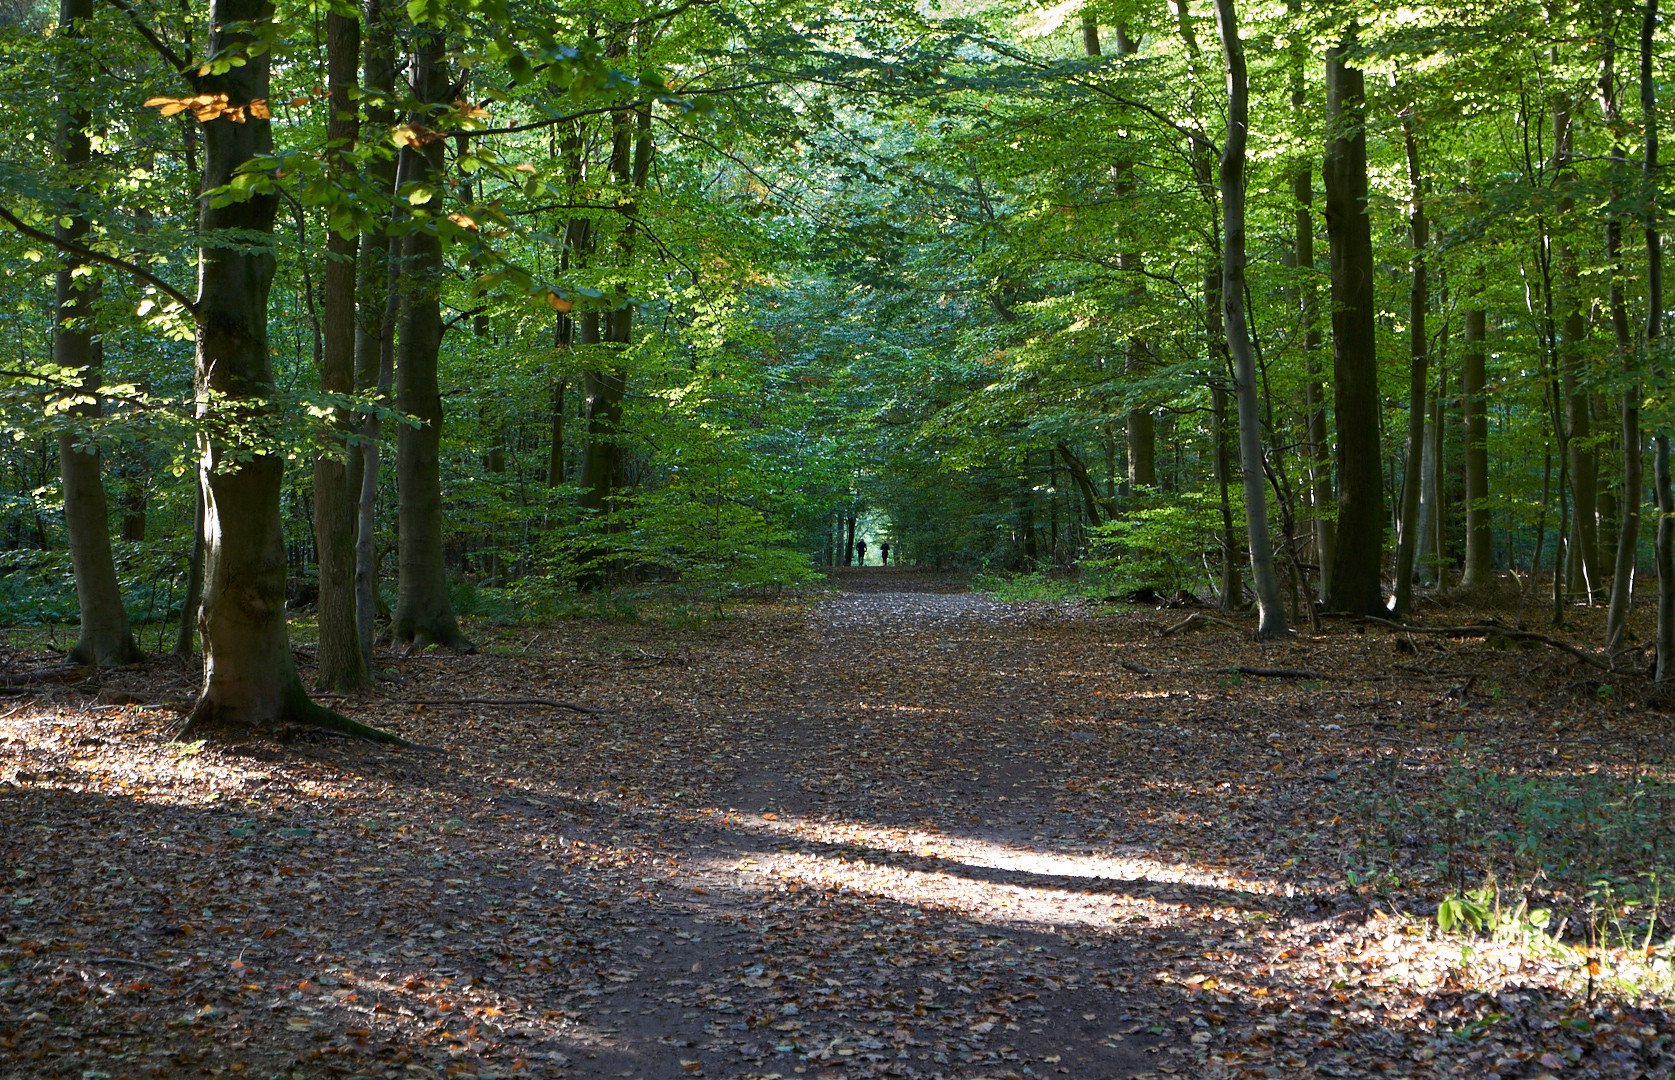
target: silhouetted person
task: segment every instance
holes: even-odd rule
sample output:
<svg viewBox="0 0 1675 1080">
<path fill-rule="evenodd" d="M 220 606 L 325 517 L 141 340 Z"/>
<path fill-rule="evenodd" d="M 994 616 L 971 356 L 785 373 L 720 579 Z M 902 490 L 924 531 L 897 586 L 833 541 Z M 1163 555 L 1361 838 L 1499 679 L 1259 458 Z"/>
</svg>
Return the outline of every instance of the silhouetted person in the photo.
<svg viewBox="0 0 1675 1080">
<path fill-rule="evenodd" d="M 890 545 L 887 541 L 883 541 L 880 545 L 881 566 L 888 566 L 888 562 L 890 549 Z"/>
<path fill-rule="evenodd" d="M 855 548 L 858 558 L 858 565 L 865 566 L 866 553 L 868 545 L 864 540 L 857 540 L 855 543 Z"/>
</svg>

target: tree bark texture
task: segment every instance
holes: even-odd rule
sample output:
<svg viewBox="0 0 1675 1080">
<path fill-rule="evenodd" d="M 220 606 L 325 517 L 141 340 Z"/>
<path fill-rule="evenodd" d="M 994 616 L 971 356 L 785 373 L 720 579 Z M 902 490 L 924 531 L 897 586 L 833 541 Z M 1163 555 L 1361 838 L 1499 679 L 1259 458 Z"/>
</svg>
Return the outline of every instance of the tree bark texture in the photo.
<svg viewBox="0 0 1675 1080">
<path fill-rule="evenodd" d="M 443 331 L 440 309 L 441 243 L 435 231 L 420 225 L 403 237 L 402 293 L 405 297 L 397 346 L 395 388 L 397 410 L 418 420 L 418 426 L 400 424 L 397 439 L 399 585 L 391 638 L 398 643 L 464 648 L 469 646 L 458 625 L 450 600 L 444 556 L 440 480 L 440 441 L 444 417 L 438 378 L 438 361 Z M 414 28 L 413 83 L 417 105 L 408 122 L 427 136 L 403 147 L 400 171 L 403 183 L 436 184 L 430 213 L 441 212 L 444 142 L 432 129 L 436 107 L 446 104 L 449 91 L 443 31 L 429 25 Z"/>
<path fill-rule="evenodd" d="M 1219 173 L 1224 228 L 1222 288 L 1226 337 L 1235 372 L 1239 426 L 1239 451 L 1252 576 L 1258 599 L 1258 638 L 1264 640 L 1285 634 L 1288 629 L 1268 528 L 1256 363 L 1245 312 L 1246 239 L 1244 174 L 1248 133 L 1248 85 L 1246 63 L 1233 0 L 1215 0 L 1215 14 L 1225 59 L 1228 97 L 1227 129 Z"/>
<path fill-rule="evenodd" d="M 356 283 L 358 298 L 355 338 L 355 387 L 361 391 L 375 391 L 378 402 L 387 403 L 393 387 L 395 326 L 398 307 L 396 246 L 388 232 L 379 228 L 363 237 Z M 364 664 L 371 670 L 375 623 L 379 612 L 377 537 L 377 514 L 382 455 L 382 419 L 376 414 L 365 416 L 361 426 L 361 444 L 351 462 L 348 483 L 357 500 L 355 544 L 355 622 Z M 383 147 L 396 116 L 386 101 L 394 94 L 394 37 L 384 0 L 369 0 L 363 5 L 365 89 L 373 98 L 365 105 L 371 144 Z M 397 159 L 393 154 L 373 159 L 367 166 L 367 181 L 394 197 L 398 178 Z"/>
<path fill-rule="evenodd" d="M 1367 206 L 1368 180 L 1364 118 L 1364 81 L 1362 72 L 1345 61 L 1356 39 L 1353 30 L 1327 53 L 1326 80 L 1329 132 L 1323 172 L 1330 255 L 1334 353 L 1333 374 L 1339 484 L 1336 549 L 1326 607 L 1356 614 L 1378 614 L 1383 610 L 1381 584 L 1385 514 L 1379 430 L 1380 405 L 1376 349 L 1374 279 L 1375 267 Z"/>
<path fill-rule="evenodd" d="M 1465 432 L 1464 469 L 1466 512 L 1465 556 L 1461 588 L 1468 590 L 1486 587 L 1493 580 L 1492 514 L 1489 508 L 1488 431 L 1486 400 L 1486 342 L 1487 314 L 1483 307 L 1483 287 L 1480 278 L 1464 314 L 1464 345 L 1462 363 L 1462 405 Z"/>
<path fill-rule="evenodd" d="M 267 304 L 276 262 L 270 245 L 252 244 L 251 237 L 271 237 L 278 195 L 263 193 L 217 208 L 207 196 L 200 201 L 199 295 L 196 304 L 196 378 L 202 450 L 200 480 L 205 499 L 206 566 L 200 620 L 204 657 L 203 691 L 180 736 L 185 740 L 224 731 L 271 731 L 289 723 L 303 723 L 386 740 L 394 739 L 311 703 L 298 677 L 289 648 L 285 614 L 286 554 L 281 525 L 281 489 L 285 462 L 268 444 L 266 432 L 277 420 L 267 329 Z M 245 110 L 239 121 L 226 113 L 204 122 L 204 192 L 226 185 L 244 163 L 273 149 L 267 110 L 250 108 L 268 99 L 270 56 L 261 51 L 249 53 L 246 64 L 197 80 L 200 92 L 226 95 L 228 108 Z M 253 37 L 247 28 L 272 18 L 270 0 L 211 0 L 208 53 L 215 56 L 242 49 Z M 237 246 L 216 246 L 216 236 L 237 235 Z"/>
<path fill-rule="evenodd" d="M 102 347 L 96 336 L 94 322 L 100 290 L 93 266 L 68 254 L 55 279 L 55 326 L 52 343 L 53 362 L 63 370 L 81 373 L 76 391 L 93 399 L 70 407 L 58 443 L 66 531 L 79 609 L 79 636 L 67 659 L 101 668 L 133 663 L 144 658 L 132 635 L 114 563 L 100 451 L 77 430 L 80 423 L 97 419 L 101 409 L 97 395 L 102 382 Z M 58 118 L 58 156 L 71 177 L 91 159 L 90 111 L 83 102 L 66 106 Z M 58 33 L 65 38 L 82 39 L 93 14 L 93 0 L 61 0 Z M 89 229 L 88 219 L 79 210 L 61 216 L 54 230 L 60 241 L 80 242 Z"/>
<path fill-rule="evenodd" d="M 1556 291 L 1561 315 L 1558 327 L 1560 365 L 1572 510 L 1566 576 L 1591 603 L 1594 590 L 1604 582 L 1598 562 L 1597 529 L 1597 454 L 1592 441 L 1589 389 L 1585 380 L 1583 348 L 1587 333 L 1578 258 L 1570 244 L 1561 237 L 1554 246 L 1558 283 Z M 1554 109 L 1555 173 L 1561 190 L 1577 181 L 1573 161 L 1574 122 L 1568 99 L 1559 103 Z M 1558 214 L 1561 219 L 1570 214 L 1575 201 L 1566 192 L 1559 201 Z"/>
<path fill-rule="evenodd" d="M 317 688 L 339 692 L 357 691 L 371 684 L 357 628 L 355 535 L 359 492 L 350 489 L 348 436 L 354 421 L 348 409 L 333 409 L 314 463 L 314 523 L 319 572 L 318 613 Z M 320 388 L 324 393 L 351 395 L 356 385 L 357 279 L 358 236 L 345 236 L 328 227 L 324 281 Z M 328 171 L 341 180 L 353 169 L 348 159 L 354 148 L 358 124 L 353 94 L 358 84 L 361 28 L 357 19 L 331 11 L 326 16 L 328 67 Z"/>
<path fill-rule="evenodd" d="M 1303 321 L 1306 374 L 1305 399 L 1306 446 L 1311 515 L 1320 577 L 1320 592 L 1324 595 L 1330 591 L 1330 569 L 1335 553 L 1336 530 L 1331 453 L 1324 390 L 1320 380 L 1317 358 L 1322 339 L 1319 323 L 1317 295 L 1312 275 L 1315 261 L 1314 228 L 1312 209 L 1312 165 L 1301 163 L 1293 177 L 1293 192 L 1296 200 L 1295 219 L 1295 239 L 1297 262 L 1305 277 L 1300 286 L 1300 317 Z"/>
<path fill-rule="evenodd" d="M 1654 50 L 1658 0 L 1646 0 L 1640 39 L 1640 89 L 1644 135 L 1643 171 L 1646 188 L 1643 216 L 1647 255 L 1648 308 L 1645 336 L 1648 355 L 1655 355 L 1663 333 L 1663 280 L 1657 198 L 1661 186 L 1658 174 L 1658 132 Z M 1654 550 L 1658 579 L 1656 679 L 1661 683 L 1675 673 L 1675 516 L 1670 487 L 1669 438 L 1664 434 L 1656 438 L 1654 472 L 1659 517 Z"/>
</svg>

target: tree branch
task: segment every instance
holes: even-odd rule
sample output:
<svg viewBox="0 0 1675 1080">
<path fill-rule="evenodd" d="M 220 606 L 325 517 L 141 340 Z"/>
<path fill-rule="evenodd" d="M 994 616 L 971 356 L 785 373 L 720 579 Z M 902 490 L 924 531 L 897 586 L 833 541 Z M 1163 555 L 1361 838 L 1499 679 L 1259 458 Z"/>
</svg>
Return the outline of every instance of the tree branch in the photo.
<svg viewBox="0 0 1675 1080">
<path fill-rule="evenodd" d="M 101 263 L 122 270 L 151 285 L 175 301 L 195 317 L 197 312 L 197 304 L 167 282 L 134 263 L 58 237 L 29 226 L 4 207 L 0 205 L 0 220 L 4 220 L 22 235 L 44 242 L 85 260 Z"/>
<path fill-rule="evenodd" d="M 176 72 L 185 78 L 196 88 L 197 82 L 196 76 L 190 71 L 190 65 L 171 49 L 168 44 L 143 21 L 135 8 L 124 0 L 108 0 L 111 5 L 126 14 L 137 32 L 167 61 L 175 68 Z"/>
</svg>

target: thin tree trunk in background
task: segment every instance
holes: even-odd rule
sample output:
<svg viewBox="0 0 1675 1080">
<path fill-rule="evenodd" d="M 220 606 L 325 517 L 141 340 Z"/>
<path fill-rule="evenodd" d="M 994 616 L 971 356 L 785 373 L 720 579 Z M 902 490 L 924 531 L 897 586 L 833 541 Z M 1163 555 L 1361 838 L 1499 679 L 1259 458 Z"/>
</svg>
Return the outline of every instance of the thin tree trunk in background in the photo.
<svg viewBox="0 0 1675 1080">
<path fill-rule="evenodd" d="M 1643 458 L 1639 414 L 1642 387 L 1632 376 L 1637 370 L 1633 335 L 1623 285 L 1626 270 L 1622 248 L 1622 219 L 1616 212 L 1607 216 L 1605 236 L 1606 261 L 1611 273 L 1608 304 L 1620 368 L 1631 377 L 1620 397 L 1622 472 L 1618 530 L 1607 624 L 1607 652 L 1620 650 L 1626 638 L 1628 617 L 1632 608 L 1643 491 Z M 1601 66 L 1600 95 L 1611 140 L 1611 180 L 1613 201 L 1621 197 L 1627 176 L 1627 156 L 1614 65 L 1616 53 L 1612 29 L 1608 26 L 1603 34 L 1605 55 Z"/>
<path fill-rule="evenodd" d="M 550 439 L 546 481 L 548 488 L 564 484 L 564 443 L 566 379 L 560 378 L 554 381 L 551 400 Z"/>
<path fill-rule="evenodd" d="M 1322 596 L 1330 592 L 1330 568 L 1335 556 L 1336 529 L 1333 514 L 1333 485 L 1331 451 L 1324 391 L 1318 365 L 1318 353 L 1322 342 L 1315 285 L 1312 278 L 1315 260 L 1312 211 L 1312 166 L 1304 161 L 1294 175 L 1293 190 L 1296 201 L 1295 218 L 1295 238 L 1298 266 L 1306 276 L 1301 285 L 1301 316 L 1304 326 L 1305 369 L 1306 447 L 1311 514 Z"/>
<path fill-rule="evenodd" d="M 1640 95 L 1643 114 L 1644 142 L 1643 172 L 1645 185 L 1644 226 L 1647 254 L 1648 313 L 1645 336 L 1648 356 L 1655 355 L 1663 333 L 1663 281 L 1657 199 L 1661 186 L 1658 175 L 1658 133 L 1654 51 L 1654 42 L 1657 17 L 1657 0 L 1647 0 L 1640 37 Z M 1663 682 L 1675 673 L 1675 517 L 1670 488 L 1669 437 L 1660 434 L 1656 439 L 1654 473 L 1659 518 L 1654 549 L 1658 580 L 1656 681 Z"/>
<path fill-rule="evenodd" d="M 201 485 L 195 485 L 194 512 L 194 525 L 188 559 L 186 586 L 173 654 L 183 661 L 191 656 L 195 639 L 203 577 L 205 546 L 204 522 L 205 518 L 205 503 Z"/>
<path fill-rule="evenodd" d="M 348 693 L 370 686 L 368 666 L 357 631 L 355 585 L 356 560 L 355 541 L 358 493 L 349 486 L 347 437 L 353 425 L 348 409 L 333 409 L 313 466 L 314 524 L 319 564 L 317 689 Z M 320 388 L 324 393 L 350 395 L 355 389 L 357 307 L 356 282 L 357 236 L 345 236 L 328 226 L 324 287 Z M 329 11 L 326 18 L 330 118 L 327 127 L 329 173 L 340 182 L 350 174 L 358 124 L 353 92 L 357 89 L 360 58 L 360 22 L 355 18 Z"/>
<path fill-rule="evenodd" d="M 1226 391 L 1218 385 L 1212 387 L 1212 437 L 1215 443 L 1214 472 L 1219 494 L 1219 505 L 1222 525 L 1221 536 L 1220 608 L 1225 611 L 1237 610 L 1243 599 L 1243 588 L 1239 557 L 1239 545 L 1233 517 L 1230 491 L 1231 485 L 1231 468 L 1228 450 L 1228 428 Z"/>
<path fill-rule="evenodd" d="M 1579 586 L 1584 599 L 1591 605 L 1594 591 L 1604 580 L 1599 568 L 1597 539 L 1597 454 L 1592 444 L 1589 388 L 1583 382 L 1583 347 L 1587 335 L 1579 261 L 1573 249 L 1561 236 L 1554 244 L 1561 315 L 1558 324 L 1559 358 L 1563 403 L 1571 513 L 1567 549 L 1567 581 Z M 1555 215 L 1561 221 L 1569 216 L 1575 203 L 1567 188 L 1576 182 L 1573 160 L 1574 122 L 1567 99 L 1553 109 L 1555 175 L 1562 194 Z"/>
<path fill-rule="evenodd" d="M 1358 614 L 1383 613 L 1381 582 L 1385 518 L 1380 439 L 1380 409 L 1376 347 L 1373 247 L 1366 203 L 1368 192 L 1363 73 L 1344 61 L 1356 42 L 1353 27 L 1327 55 L 1326 81 L 1329 134 L 1323 171 L 1332 283 L 1334 364 L 1333 373 L 1339 488 L 1336 547 L 1326 608 Z"/>
<path fill-rule="evenodd" d="M 379 404 L 387 404 L 393 386 L 394 334 L 398 304 L 396 245 L 387 231 L 380 229 L 363 236 L 357 278 L 358 305 L 355 346 L 355 385 L 361 392 L 375 391 Z M 355 622 L 364 665 L 371 671 L 375 624 L 379 613 L 377 537 L 377 511 L 381 466 L 382 419 L 370 414 L 361 422 L 361 443 L 350 464 L 348 483 L 358 500 L 355 551 Z M 365 106 L 370 132 L 369 144 L 383 148 L 396 116 L 387 103 L 394 90 L 393 32 L 382 0 L 368 0 L 363 4 L 365 89 L 372 99 Z M 397 186 L 397 158 L 393 155 L 373 159 L 366 167 L 368 182 L 393 197 Z"/>
<path fill-rule="evenodd" d="M 856 519 L 852 515 L 846 518 L 847 527 L 844 558 L 844 566 L 849 568 L 854 563 Z"/>
<path fill-rule="evenodd" d="M 401 424 L 397 436 L 399 586 L 391 639 L 398 643 L 469 648 L 452 609 L 442 538 L 442 505 L 440 489 L 440 447 L 443 410 L 438 379 L 438 364 L 443 328 L 440 310 L 440 288 L 443 265 L 440 241 L 435 233 L 416 228 L 403 238 L 402 289 L 404 300 L 396 358 L 396 408 L 419 421 L 419 427 Z M 412 78 L 417 104 L 409 122 L 417 129 L 429 130 L 436 109 L 446 103 L 449 90 L 443 30 L 422 25 L 414 29 Z M 432 138 L 422 143 L 410 143 L 402 148 L 400 171 L 404 182 L 440 182 L 443 175 L 443 139 Z M 443 195 L 439 189 L 432 203 L 432 212 L 438 212 Z"/>
<path fill-rule="evenodd" d="M 1240 459 L 1252 576 L 1258 599 L 1257 639 L 1268 640 L 1289 631 L 1274 561 L 1268 525 L 1256 364 L 1245 312 L 1246 227 L 1244 178 L 1248 122 L 1248 88 L 1246 63 L 1233 0 L 1215 0 L 1216 21 L 1224 52 L 1228 95 L 1228 119 L 1219 176 L 1224 229 L 1222 286 L 1226 337 L 1236 376 Z"/>
<path fill-rule="evenodd" d="M 79 610 L 78 640 L 68 655 L 70 662 L 103 668 L 136 662 L 144 658 L 132 635 L 114 563 L 100 451 L 77 429 L 82 422 L 96 420 L 102 411 L 97 394 L 102 384 L 102 346 L 95 333 L 95 309 L 101 292 L 91 264 L 65 254 L 65 265 L 56 274 L 52 362 L 65 372 L 79 372 L 77 390 L 92 399 L 70 407 L 57 440 L 64 504 L 64 517 Z M 79 102 L 58 116 L 58 158 L 72 178 L 91 159 L 90 110 Z M 62 0 L 57 33 L 65 39 L 81 40 L 93 15 L 93 0 Z M 59 218 L 54 230 L 59 240 L 76 244 L 88 233 L 89 221 L 79 209 Z"/>
<path fill-rule="evenodd" d="M 1409 218 L 1410 241 L 1413 249 L 1409 303 L 1410 381 L 1407 451 L 1401 495 L 1393 616 L 1404 619 L 1411 611 L 1415 555 L 1418 545 L 1418 518 L 1425 451 L 1426 404 L 1429 382 L 1426 320 L 1429 304 L 1429 285 L 1425 254 L 1429 236 L 1423 201 L 1423 188 L 1414 123 L 1408 116 L 1403 125 L 1411 207 Z"/>
</svg>

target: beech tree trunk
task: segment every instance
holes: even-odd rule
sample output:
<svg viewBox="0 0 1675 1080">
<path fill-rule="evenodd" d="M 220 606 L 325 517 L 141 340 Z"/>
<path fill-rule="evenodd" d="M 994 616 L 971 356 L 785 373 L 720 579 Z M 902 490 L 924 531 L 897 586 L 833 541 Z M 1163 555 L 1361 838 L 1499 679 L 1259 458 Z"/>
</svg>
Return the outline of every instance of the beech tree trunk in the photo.
<svg viewBox="0 0 1675 1080">
<path fill-rule="evenodd" d="M 204 689 L 179 737 L 190 739 L 222 732 L 271 731 L 291 722 L 322 726 L 386 742 L 396 737 L 360 725 L 311 702 L 298 677 L 289 648 L 285 614 L 286 554 L 281 525 L 281 490 L 285 462 L 265 441 L 238 443 L 238 438 L 264 440 L 260 430 L 274 421 L 276 391 L 267 337 L 267 304 L 274 271 L 272 247 L 251 242 L 272 233 L 278 195 L 263 193 L 218 208 L 206 196 L 200 203 L 199 295 L 196 304 L 196 376 L 202 452 L 199 480 L 205 496 L 206 567 L 200 618 L 204 657 Z M 266 105 L 269 92 L 270 53 L 244 49 L 258 27 L 273 17 L 270 0 L 211 0 L 209 55 L 241 51 L 249 60 L 223 74 L 200 76 L 196 85 L 201 93 L 225 94 L 228 108 L 243 110 L 237 120 L 229 112 L 204 122 L 204 192 L 226 185 L 244 163 L 273 149 Z M 236 235 L 236 246 L 216 247 L 217 236 Z"/>
<path fill-rule="evenodd" d="M 388 232 L 380 228 L 363 237 L 357 278 L 358 306 L 355 334 L 355 385 L 359 391 L 375 391 L 378 402 L 387 403 L 394 384 L 394 333 L 399 303 L 397 248 Z M 364 665 L 371 670 L 375 623 L 379 613 L 377 537 L 377 508 L 382 458 L 381 449 L 382 421 L 378 415 L 367 415 L 361 425 L 361 446 L 352 459 L 347 483 L 357 499 L 355 550 L 355 622 Z M 388 98 L 394 90 L 393 32 L 382 0 L 367 0 L 363 7 L 365 27 L 365 83 L 368 93 Z M 367 166 L 368 181 L 394 196 L 398 170 L 395 155 L 374 158 Z M 387 104 L 368 104 L 366 110 L 372 143 L 383 148 L 396 114 Z"/>
<path fill-rule="evenodd" d="M 1620 398 L 1621 443 L 1623 459 L 1614 565 L 1607 621 L 1607 652 L 1622 649 L 1626 637 L 1628 616 L 1632 607 L 1643 490 L 1642 439 L 1639 418 L 1641 385 L 1631 377 Z M 1607 217 L 1605 233 L 1606 262 L 1612 273 L 1608 294 L 1608 305 L 1620 367 L 1631 376 L 1636 369 L 1633 335 L 1623 285 L 1626 270 L 1622 248 L 1622 219 L 1614 212 Z M 1613 201 L 1620 197 L 1627 175 L 1627 160 L 1623 137 L 1624 132 L 1615 77 L 1615 42 L 1610 25 L 1602 33 L 1605 55 L 1601 67 L 1600 92 L 1611 140 L 1611 177 Z"/>
<path fill-rule="evenodd" d="M 358 494 L 349 485 L 347 436 L 352 429 L 352 416 L 347 409 L 334 409 L 314 464 L 314 524 L 319 567 L 317 689 L 349 693 L 371 685 L 357 627 L 355 590 L 356 562 L 355 540 Z M 320 387 L 323 392 L 350 395 L 355 388 L 357 306 L 356 278 L 359 236 L 345 236 L 328 227 L 324 285 Z M 331 11 L 326 18 L 329 99 L 328 170 L 340 179 L 353 170 L 348 158 L 352 154 L 358 127 L 356 106 L 352 96 L 358 84 L 360 21 Z"/>
<path fill-rule="evenodd" d="M 1464 345 L 1461 377 L 1465 436 L 1464 459 L 1466 514 L 1465 555 L 1461 589 L 1470 590 L 1487 586 L 1493 579 L 1492 515 L 1486 503 L 1489 497 L 1486 392 L 1486 338 L 1487 314 L 1483 306 L 1483 288 L 1481 274 L 1464 315 Z"/>
<path fill-rule="evenodd" d="M 57 437 L 64 502 L 64 518 L 79 608 L 79 638 L 67 657 L 71 662 L 103 668 L 136 662 L 144 658 L 133 638 L 114 563 L 100 451 L 77 429 L 80 423 L 97 419 L 101 410 L 97 395 L 102 382 L 102 347 L 95 334 L 95 309 L 101 292 L 92 265 L 68 254 L 55 279 L 55 326 L 52 344 L 53 362 L 63 370 L 80 372 L 78 390 L 94 399 L 68 408 L 66 426 Z M 90 110 L 78 102 L 65 108 L 59 118 L 58 156 L 71 178 L 91 159 Z M 94 8 L 92 0 L 61 0 L 58 31 L 63 38 L 82 39 Z M 60 217 L 54 231 L 61 241 L 78 243 L 88 231 L 88 220 L 79 210 Z"/>
<path fill-rule="evenodd" d="M 1570 244 L 1561 237 L 1554 245 L 1558 282 L 1556 291 L 1561 313 L 1558 328 L 1559 357 L 1572 512 L 1567 549 L 1567 581 L 1579 587 L 1585 599 L 1591 604 L 1594 590 L 1603 582 L 1598 563 L 1597 528 L 1597 455 L 1592 443 L 1589 391 L 1583 377 L 1583 347 L 1587 333 L 1578 258 Z M 1576 182 L 1573 160 L 1574 124 L 1568 100 L 1562 100 L 1554 109 L 1555 172 L 1561 189 Z M 1575 202 L 1566 192 L 1558 202 L 1558 215 L 1561 219 L 1570 213 Z"/>
<path fill-rule="evenodd" d="M 1663 333 L 1663 282 L 1657 197 L 1661 187 L 1658 174 L 1658 132 L 1654 50 L 1658 0 L 1647 0 L 1641 29 L 1640 50 L 1640 94 L 1643 113 L 1644 143 L 1643 169 L 1646 188 L 1643 216 L 1647 255 L 1648 310 L 1645 336 L 1648 356 L 1655 354 Z M 1658 580 L 1656 681 L 1663 682 L 1675 673 L 1675 515 L 1670 486 L 1670 449 L 1667 435 L 1658 435 L 1655 444 L 1654 479 L 1659 516 L 1654 549 Z"/>
<path fill-rule="evenodd" d="M 1376 349 L 1374 279 L 1375 267 L 1367 202 L 1368 187 L 1363 73 L 1345 62 L 1356 38 L 1353 28 L 1327 54 L 1326 79 L 1329 132 L 1323 171 L 1330 252 L 1334 351 L 1333 378 L 1339 483 L 1336 547 L 1326 608 L 1358 614 L 1378 614 L 1383 612 L 1381 583 L 1385 517 L 1379 429 L 1380 404 Z"/>
<path fill-rule="evenodd" d="M 419 426 L 400 425 L 397 440 L 399 585 L 392 631 L 392 641 L 423 646 L 434 644 L 457 649 L 471 647 L 460 630 L 451 604 L 443 549 L 440 480 L 440 447 L 443 410 L 438 379 L 438 360 L 443 331 L 440 309 L 441 243 L 434 230 L 420 226 L 403 237 L 402 292 L 405 298 L 396 355 L 396 408 L 419 421 Z M 432 25 L 414 28 L 412 79 L 417 105 L 409 121 L 418 130 L 430 130 L 436 109 L 446 103 L 449 93 L 445 53 L 445 33 Z M 430 204 L 432 213 L 441 212 L 444 139 L 434 137 L 402 148 L 400 170 L 402 183 L 435 183 L 438 188 Z"/>
<path fill-rule="evenodd" d="M 194 526 L 188 557 L 187 579 L 181 614 L 178 622 L 174 656 L 183 660 L 190 658 L 195 642 L 203 580 L 205 548 L 205 499 L 200 485 L 195 492 L 194 505 Z"/>
<path fill-rule="evenodd" d="M 1430 291 L 1424 250 L 1428 244 L 1428 226 L 1422 201 L 1423 195 L 1416 138 L 1412 119 L 1404 119 L 1404 141 L 1412 206 L 1409 215 L 1410 239 L 1413 250 L 1409 304 L 1410 384 L 1407 453 L 1401 497 L 1393 615 L 1401 619 L 1410 612 L 1415 555 L 1418 545 L 1418 522 L 1424 457 L 1428 379 L 1428 341 L 1426 325 Z"/>
<path fill-rule="evenodd" d="M 1219 175 L 1224 231 L 1222 288 L 1226 337 L 1236 377 L 1240 460 L 1252 578 L 1258 598 L 1258 639 L 1267 640 L 1287 633 L 1288 626 L 1274 562 L 1268 527 L 1256 364 L 1245 312 L 1246 237 L 1244 176 L 1248 130 L 1248 85 L 1245 58 L 1233 0 L 1215 0 L 1216 21 L 1224 52 L 1228 98 L 1227 128 Z"/>
<path fill-rule="evenodd" d="M 1306 373 L 1305 390 L 1307 461 L 1311 514 L 1320 578 L 1320 591 L 1323 595 L 1330 591 L 1330 567 L 1335 555 L 1336 528 L 1333 513 L 1333 486 L 1331 452 L 1323 387 L 1319 377 L 1317 357 L 1322 340 L 1315 286 L 1311 277 L 1301 282 L 1301 316 L 1305 328 L 1304 341 Z M 1307 274 L 1313 271 L 1315 259 L 1312 208 L 1312 167 L 1305 161 L 1294 174 L 1293 189 L 1295 200 L 1295 240 L 1298 266 Z"/>
</svg>

